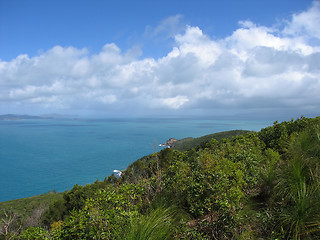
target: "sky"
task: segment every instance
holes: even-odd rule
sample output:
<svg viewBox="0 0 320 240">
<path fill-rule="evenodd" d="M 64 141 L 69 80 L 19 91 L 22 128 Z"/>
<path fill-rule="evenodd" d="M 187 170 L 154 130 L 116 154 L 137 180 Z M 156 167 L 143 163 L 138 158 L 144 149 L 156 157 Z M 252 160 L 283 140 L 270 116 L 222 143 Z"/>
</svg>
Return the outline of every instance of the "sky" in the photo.
<svg viewBox="0 0 320 240">
<path fill-rule="evenodd" d="M 170 116 L 254 118 L 289 119 L 302 116 L 312 117 L 320 115 L 320 1 L 296 0 L 196 0 L 172 1 L 135 0 L 0 0 L 0 113 L 31 114 L 35 115 L 52 113 L 91 116 L 116 117 L 155 117 Z"/>
</svg>

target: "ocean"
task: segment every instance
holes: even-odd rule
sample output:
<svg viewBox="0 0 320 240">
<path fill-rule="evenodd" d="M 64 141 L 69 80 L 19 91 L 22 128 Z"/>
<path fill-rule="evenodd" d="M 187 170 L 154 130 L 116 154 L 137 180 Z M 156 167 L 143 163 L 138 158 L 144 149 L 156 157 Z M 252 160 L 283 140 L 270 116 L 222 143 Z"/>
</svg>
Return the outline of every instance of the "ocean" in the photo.
<svg viewBox="0 0 320 240">
<path fill-rule="evenodd" d="M 258 131 L 262 128 L 273 124 L 269 121 L 240 120 L 183 119 L 174 118 L 170 119 L 24 119 L 12 121 L 0 120 L 0 202 L 37 195 L 51 191 L 63 192 L 72 188 L 75 184 L 84 185 L 98 180 L 102 180 L 112 174 L 114 169 L 122 170 L 126 168 L 129 164 L 142 157 L 155 151 L 155 147 L 172 137 L 179 139 L 189 137 L 198 137 L 213 133 L 230 130 L 251 130 Z M 157 147 L 158 152 L 163 148 Z"/>
</svg>

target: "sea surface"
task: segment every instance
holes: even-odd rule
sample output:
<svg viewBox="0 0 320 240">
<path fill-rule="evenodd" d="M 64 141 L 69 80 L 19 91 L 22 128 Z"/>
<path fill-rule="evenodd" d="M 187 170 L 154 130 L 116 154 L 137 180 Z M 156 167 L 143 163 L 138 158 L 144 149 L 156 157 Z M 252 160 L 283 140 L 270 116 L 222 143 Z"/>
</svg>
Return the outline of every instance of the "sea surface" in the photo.
<svg viewBox="0 0 320 240">
<path fill-rule="evenodd" d="M 62 192 L 71 189 L 75 184 L 84 185 L 98 180 L 102 180 L 112 174 L 114 169 L 122 170 L 126 168 L 129 164 L 142 157 L 155 151 L 155 147 L 172 137 L 179 139 L 187 137 L 198 137 L 213 133 L 230 130 L 253 130 L 258 131 L 262 128 L 273 124 L 269 121 L 249 121 L 198 119 L 175 119 L 26 119 L 11 121 L 0 120 L 0 202 L 20 198 L 28 197 L 52 191 Z M 158 152 L 163 148 L 157 147 Z"/>
</svg>

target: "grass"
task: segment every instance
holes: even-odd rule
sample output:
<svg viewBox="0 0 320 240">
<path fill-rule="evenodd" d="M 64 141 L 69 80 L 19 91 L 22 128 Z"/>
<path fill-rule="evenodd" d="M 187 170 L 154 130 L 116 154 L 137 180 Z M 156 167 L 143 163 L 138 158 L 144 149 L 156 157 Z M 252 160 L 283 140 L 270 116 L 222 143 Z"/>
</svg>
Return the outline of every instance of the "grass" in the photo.
<svg viewBox="0 0 320 240">
<path fill-rule="evenodd" d="M 131 240 L 160 240 L 171 239 L 173 234 L 173 226 L 176 224 L 178 213 L 176 209 L 171 207 L 167 208 L 160 206 L 154 210 L 138 219 L 132 220 L 128 232 L 123 236 L 118 239 Z"/>
<path fill-rule="evenodd" d="M 320 185 L 319 172 L 314 170 L 319 168 L 319 151 L 320 139 L 314 136 L 319 132 L 315 131 L 313 132 L 303 132 L 295 138 L 291 147 L 289 150 L 289 161 L 282 174 L 280 177 L 277 187 L 279 197 L 286 200 L 283 202 L 287 207 L 280 213 L 279 220 L 279 228 L 284 229 L 286 238 L 291 239 L 315 239 L 315 237 L 319 237 L 320 231 Z"/>
<path fill-rule="evenodd" d="M 5 211 L 10 217 L 14 217 L 15 221 L 13 224 L 22 226 L 23 227 L 32 225 L 36 224 L 40 221 L 41 215 L 46 210 L 47 210 L 51 203 L 62 198 L 64 193 L 49 192 L 49 193 L 39 195 L 31 197 L 18 199 L 4 202 L 0 202 L 0 218 L 6 218 Z M 3 222 L 0 220 L 0 229 L 2 226 Z"/>
</svg>

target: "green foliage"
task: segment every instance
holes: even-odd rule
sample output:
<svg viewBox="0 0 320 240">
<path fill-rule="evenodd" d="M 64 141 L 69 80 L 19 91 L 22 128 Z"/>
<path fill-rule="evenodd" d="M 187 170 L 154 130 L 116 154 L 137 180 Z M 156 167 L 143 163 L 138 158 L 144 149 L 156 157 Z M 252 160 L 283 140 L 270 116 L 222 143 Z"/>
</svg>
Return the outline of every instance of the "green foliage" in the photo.
<svg viewBox="0 0 320 240">
<path fill-rule="evenodd" d="M 46 212 L 42 218 L 42 222 L 47 226 L 56 221 L 63 219 L 64 216 L 67 215 L 67 209 L 64 203 L 63 199 L 58 199 L 60 200 L 57 200 L 50 205 L 48 210 Z"/>
<path fill-rule="evenodd" d="M 52 203 L 43 220 L 49 230 L 39 227 L 27 229 L 20 234 L 20 239 L 320 239 L 320 118 L 309 119 L 302 117 L 294 121 L 275 123 L 257 133 L 249 132 L 230 132 L 214 135 L 209 135 L 199 139 L 190 139 L 180 142 L 193 143 L 188 147 L 184 146 L 187 151 L 181 152 L 176 149 L 169 148 L 144 157 L 131 164 L 123 173 L 120 178 L 110 177 L 105 181 L 83 186 L 77 186 Z M 176 208 L 160 206 L 152 208 L 159 199 Z M 179 214 L 179 210 L 183 210 L 191 219 Z M 230 138 L 216 139 L 223 136 Z"/>
<path fill-rule="evenodd" d="M 310 119 L 303 117 L 300 118 L 295 121 L 293 119 L 290 121 L 285 121 L 281 123 L 275 122 L 273 126 L 262 129 L 258 134 L 259 134 L 259 138 L 265 143 L 266 147 L 267 148 L 271 148 L 280 152 L 280 153 L 284 153 L 286 150 L 288 146 L 288 140 L 292 133 L 297 133 L 303 131 L 304 129 L 316 126 L 320 123 L 320 117 L 313 118 Z"/>
<path fill-rule="evenodd" d="M 298 239 L 304 238 L 313 239 L 320 237 L 320 174 L 319 170 L 320 164 L 319 152 L 320 146 L 319 129 L 310 128 L 294 136 L 292 142 L 289 147 L 289 153 L 287 156 L 287 162 L 281 173 L 277 187 L 277 193 L 279 200 L 279 221 L 279 227 L 283 230 L 285 237 L 289 238 Z"/>
<path fill-rule="evenodd" d="M 125 231 L 129 224 L 129 219 L 135 219 L 139 214 L 139 209 L 142 205 L 144 190 L 143 184 L 123 184 L 117 188 L 112 188 L 108 190 L 102 189 L 97 190 L 91 198 L 87 198 L 82 209 L 78 210 L 73 210 L 71 214 L 57 230 L 56 228 L 54 234 L 59 235 L 61 239 L 114 239 L 117 233 L 114 231 Z"/>
<path fill-rule="evenodd" d="M 141 215 L 140 217 L 136 218 L 130 218 L 129 230 L 119 233 L 118 239 L 129 240 L 148 240 L 146 239 L 155 240 L 160 240 L 171 239 L 174 232 L 174 228 L 177 223 L 177 216 L 179 215 L 178 210 L 172 207 L 168 208 L 161 206 L 153 210 L 149 213 L 145 215 Z"/>
<path fill-rule="evenodd" d="M 49 239 L 47 231 L 41 227 L 31 227 L 33 228 L 29 228 L 21 233 L 18 239 L 25 240 L 45 240 Z"/>
<path fill-rule="evenodd" d="M 280 155 L 281 154 L 269 148 L 264 151 L 264 156 L 262 159 L 260 170 L 261 175 L 260 178 L 260 190 L 259 197 L 262 201 L 267 202 L 269 201 L 272 196 L 274 192 L 274 188 L 276 184 L 277 174 L 276 176 L 277 170 L 281 162 Z"/>
<path fill-rule="evenodd" d="M 264 144 L 260 142 L 256 134 L 246 134 L 248 135 L 235 137 L 231 140 L 225 139 L 220 142 L 213 140 L 206 144 L 206 147 L 195 152 L 194 150 L 187 152 L 180 158 L 176 158 L 168 168 L 163 177 L 165 197 L 187 211 L 195 217 L 207 216 L 207 220 L 201 222 L 199 227 L 210 235 L 222 238 L 228 238 L 233 236 L 232 231 L 240 220 L 239 214 L 246 197 L 246 193 L 254 187 L 258 180 L 260 162 L 263 156 L 262 149 L 264 148 Z M 168 152 L 174 153 L 174 150 L 165 150 Z"/>
<path fill-rule="evenodd" d="M 193 148 L 198 148 L 196 149 L 202 148 L 206 145 L 205 144 L 213 139 L 220 141 L 222 139 L 228 138 L 230 139 L 236 136 L 243 135 L 251 131 L 241 130 L 232 130 L 230 131 L 226 131 L 207 135 L 197 138 L 187 138 L 179 140 L 178 141 L 174 143 L 174 148 L 182 152 L 185 151 L 190 150 Z"/>
<path fill-rule="evenodd" d="M 85 186 L 81 186 L 76 184 L 70 191 L 63 193 L 63 197 L 58 199 L 51 203 L 49 207 L 42 217 L 42 221 L 44 225 L 49 226 L 54 222 L 61 220 L 70 214 L 71 211 L 75 210 L 79 210 L 83 208 L 85 204 L 87 198 L 92 197 L 98 189 L 105 189 L 112 184 L 106 181 L 97 181 L 92 184 L 88 184 Z"/>
<path fill-rule="evenodd" d="M 62 199 L 63 193 L 59 193 L 49 192 L 49 193 L 27 198 L 18 199 L 0 203 L 0 226 L 0 231 L 3 226 L 3 222 L 1 219 L 5 219 L 5 212 L 12 218 L 10 222 L 10 225 L 7 230 L 11 233 L 18 233 L 23 230 L 27 228 L 37 226 L 41 223 L 41 219 L 43 216 L 45 211 L 47 211 L 52 203 L 61 199 Z"/>
<path fill-rule="evenodd" d="M 155 175 L 156 167 L 157 152 L 153 154 L 149 155 L 142 158 L 129 165 L 129 167 L 124 171 L 123 172 L 122 176 L 119 181 L 130 182 L 134 182 L 138 180 L 139 178 L 143 178 L 148 179 Z"/>
<path fill-rule="evenodd" d="M 7 210 L 12 209 L 14 213 L 24 218 L 31 214 L 33 211 L 41 205 L 45 207 L 49 205 L 53 202 L 57 200 L 62 198 L 63 193 L 59 193 L 49 192 L 49 193 L 31 197 L 27 198 L 18 199 L 4 202 L 0 202 L 0 217 L 2 217 L 3 211 L 3 210 Z"/>
<path fill-rule="evenodd" d="M 85 186 L 76 185 L 69 191 L 65 193 L 63 197 L 65 202 L 65 206 L 67 211 L 77 210 L 82 209 L 84 205 L 87 198 L 95 193 L 97 189 L 106 188 L 109 186 L 108 182 L 101 182 L 97 181 L 93 184 L 89 184 Z"/>
<path fill-rule="evenodd" d="M 205 232 L 202 229 L 200 224 L 197 224 L 192 222 L 192 226 L 187 222 L 181 221 L 181 223 L 177 226 L 179 226 L 179 230 L 175 233 L 175 235 L 174 239 L 189 240 L 207 240 L 211 239 L 209 235 Z"/>
</svg>

